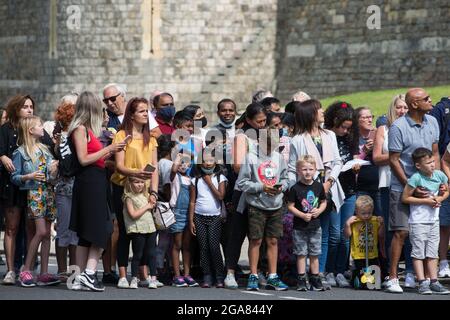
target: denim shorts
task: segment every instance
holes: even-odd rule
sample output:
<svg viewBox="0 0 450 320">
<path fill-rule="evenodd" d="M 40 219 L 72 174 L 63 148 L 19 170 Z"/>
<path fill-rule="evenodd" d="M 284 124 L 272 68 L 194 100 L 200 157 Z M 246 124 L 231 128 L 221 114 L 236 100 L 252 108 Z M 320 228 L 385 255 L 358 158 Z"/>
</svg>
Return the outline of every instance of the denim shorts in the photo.
<svg viewBox="0 0 450 320">
<path fill-rule="evenodd" d="M 448 197 L 442 204 L 439 210 L 439 218 L 440 226 L 450 226 L 450 200 Z"/>
<path fill-rule="evenodd" d="M 175 217 L 176 222 L 169 227 L 169 232 L 172 233 L 176 233 L 183 232 L 186 228 L 188 224 L 187 216 L 189 211 L 185 210 L 179 209 L 174 208 L 173 210 Z"/>
</svg>

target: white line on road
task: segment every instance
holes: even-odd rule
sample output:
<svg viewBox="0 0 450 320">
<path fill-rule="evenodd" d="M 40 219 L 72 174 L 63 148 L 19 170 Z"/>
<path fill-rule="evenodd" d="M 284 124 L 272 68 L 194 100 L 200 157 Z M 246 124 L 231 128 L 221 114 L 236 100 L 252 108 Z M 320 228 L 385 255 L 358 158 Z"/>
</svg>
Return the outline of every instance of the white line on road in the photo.
<svg viewBox="0 0 450 320">
<path fill-rule="evenodd" d="M 264 293 L 252 291 L 240 291 L 243 293 L 253 294 L 256 295 L 269 296 L 273 296 L 273 294 Z"/>
<path fill-rule="evenodd" d="M 313 299 L 301 298 L 295 297 L 285 296 L 281 296 L 278 298 L 283 299 L 298 300 L 311 300 Z"/>
</svg>

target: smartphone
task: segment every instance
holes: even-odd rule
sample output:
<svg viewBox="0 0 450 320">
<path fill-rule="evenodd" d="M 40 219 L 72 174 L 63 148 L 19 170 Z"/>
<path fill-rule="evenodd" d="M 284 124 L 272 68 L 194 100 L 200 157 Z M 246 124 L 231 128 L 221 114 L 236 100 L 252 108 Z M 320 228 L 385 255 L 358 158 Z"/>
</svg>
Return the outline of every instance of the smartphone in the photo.
<svg viewBox="0 0 450 320">
<path fill-rule="evenodd" d="M 154 172 L 156 169 L 153 165 L 149 164 L 148 163 L 144 169 L 144 171 L 149 172 Z"/>
<path fill-rule="evenodd" d="M 127 135 L 123 141 L 123 142 L 127 144 L 131 141 L 132 137 L 131 135 Z"/>
<path fill-rule="evenodd" d="M 282 186 L 282 184 L 275 184 L 273 187 L 277 189 L 280 189 Z"/>
</svg>

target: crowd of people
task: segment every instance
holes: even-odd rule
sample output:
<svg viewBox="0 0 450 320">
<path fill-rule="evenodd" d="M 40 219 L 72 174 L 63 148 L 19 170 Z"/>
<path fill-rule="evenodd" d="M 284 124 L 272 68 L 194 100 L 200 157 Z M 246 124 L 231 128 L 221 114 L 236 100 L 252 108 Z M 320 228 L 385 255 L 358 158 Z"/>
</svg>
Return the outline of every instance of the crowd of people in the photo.
<svg viewBox="0 0 450 320">
<path fill-rule="evenodd" d="M 450 294 L 437 278 L 450 277 L 447 255 L 450 235 L 450 209 L 448 185 L 450 174 L 450 99 L 445 97 L 434 106 L 425 89 L 413 88 L 393 98 L 384 115 L 375 122 L 370 107 L 353 107 L 349 102 L 337 101 L 324 109 L 319 101 L 299 90 L 285 106 L 267 90 L 257 91 L 240 117 L 236 103 L 227 97 L 217 104 L 218 123 L 210 125 L 201 106 L 189 105 L 177 111 L 173 95 L 163 91 L 154 91 L 149 99 L 138 97 L 127 99 L 125 90 L 118 84 L 108 84 L 103 91 L 103 99 L 89 91 L 64 96 L 54 112 L 54 119 L 45 122 L 37 116 L 36 102 L 28 94 L 11 97 L 2 113 L 0 132 L 0 199 L 4 220 L 4 246 L 7 270 L 2 284 L 29 287 L 55 285 L 68 280 L 70 290 L 105 291 L 104 283 L 127 289 L 145 287 L 156 289 L 163 286 L 217 288 L 237 289 L 242 272 L 238 262 L 244 240 L 248 238 L 248 257 L 250 268 L 246 290 L 287 290 L 291 286 L 300 291 L 322 291 L 336 287 L 368 288 L 377 276 L 388 293 L 403 293 L 399 280 L 399 261 L 405 260 L 405 288 L 417 288 L 419 294 Z M 166 229 L 155 223 L 154 211 L 162 204 L 169 204 L 176 221 Z M 52 233 L 56 235 L 57 275 L 47 272 Z M 72 173 L 67 175 L 67 155 L 73 152 Z M 103 266 L 102 280 L 97 272 L 100 258 Z M 79 270 L 74 277 L 72 265 Z M 127 269 L 131 257 L 131 272 Z"/>
</svg>

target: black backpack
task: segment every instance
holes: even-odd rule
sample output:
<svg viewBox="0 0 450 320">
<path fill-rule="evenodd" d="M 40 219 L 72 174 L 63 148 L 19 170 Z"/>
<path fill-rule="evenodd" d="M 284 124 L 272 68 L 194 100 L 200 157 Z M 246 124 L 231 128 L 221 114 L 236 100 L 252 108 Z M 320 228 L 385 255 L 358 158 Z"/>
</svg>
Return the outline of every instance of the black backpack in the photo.
<svg viewBox="0 0 450 320">
<path fill-rule="evenodd" d="M 66 177 L 71 177 L 75 176 L 78 171 L 80 170 L 81 166 L 79 162 L 74 144 L 70 136 L 63 135 L 65 136 L 61 136 L 61 140 L 57 148 L 57 157 L 59 161 L 59 172 L 61 176 Z M 88 139 L 88 132 L 86 129 L 86 135 Z"/>
</svg>

